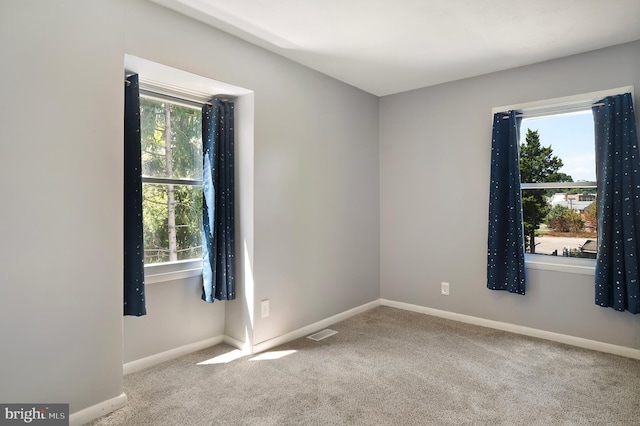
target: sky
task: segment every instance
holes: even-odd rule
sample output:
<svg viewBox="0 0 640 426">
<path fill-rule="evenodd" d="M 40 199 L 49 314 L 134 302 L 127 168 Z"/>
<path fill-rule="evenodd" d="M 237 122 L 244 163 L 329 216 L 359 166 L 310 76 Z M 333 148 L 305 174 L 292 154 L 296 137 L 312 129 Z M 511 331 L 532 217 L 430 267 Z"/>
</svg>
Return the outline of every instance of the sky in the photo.
<svg viewBox="0 0 640 426">
<path fill-rule="evenodd" d="M 558 156 L 564 164 L 560 171 L 572 176 L 574 181 L 584 180 L 589 181 L 596 181 L 595 170 L 594 124 L 591 111 L 535 118 L 524 118 L 521 125 L 521 143 L 525 141 L 526 129 L 538 130 L 541 145 L 545 147 L 551 145 L 554 155 Z"/>
</svg>

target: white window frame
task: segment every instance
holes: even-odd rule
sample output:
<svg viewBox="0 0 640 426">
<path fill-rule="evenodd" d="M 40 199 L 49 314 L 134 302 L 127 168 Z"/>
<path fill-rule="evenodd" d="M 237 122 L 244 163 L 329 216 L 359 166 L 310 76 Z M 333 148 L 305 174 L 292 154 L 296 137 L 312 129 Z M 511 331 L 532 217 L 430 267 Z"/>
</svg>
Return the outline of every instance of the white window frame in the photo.
<svg viewBox="0 0 640 426">
<path fill-rule="evenodd" d="M 145 275 L 145 285 L 189 278 L 194 277 L 202 277 L 202 259 L 191 259 L 174 262 L 168 262 L 156 264 L 145 265 L 144 271 Z"/>
<path fill-rule="evenodd" d="M 149 284 L 177 280 L 186 278 L 202 276 L 202 259 L 187 259 L 173 262 L 167 262 L 145 265 L 144 271 L 145 275 L 145 284 Z M 166 102 L 176 105 L 182 106 L 196 110 L 200 110 L 205 103 L 200 101 L 203 96 L 189 99 L 189 95 L 185 93 L 181 93 L 178 89 L 171 89 L 171 94 L 167 94 L 168 90 L 164 87 L 159 87 L 140 78 L 140 97 L 143 98 Z M 142 176 L 142 184 L 169 184 L 193 186 L 198 186 L 202 187 L 202 180 L 171 178 L 148 177 Z"/>
<path fill-rule="evenodd" d="M 617 88 L 586 93 L 544 100 L 501 106 L 492 108 L 492 116 L 497 113 L 513 110 L 519 111 L 525 118 L 550 116 L 556 114 L 589 110 L 594 103 L 605 97 L 626 93 L 634 93 L 634 86 L 627 86 Z M 556 256 L 548 256 L 533 254 L 525 254 L 525 268 L 587 275 L 595 276 L 595 259 L 575 258 Z M 521 183 L 521 189 L 540 189 L 577 187 L 582 188 L 597 187 L 597 182 L 575 182 L 553 183 Z"/>
<path fill-rule="evenodd" d="M 158 63 L 131 55 L 125 54 L 124 60 L 125 74 L 139 74 L 141 91 L 150 91 L 163 95 L 164 99 L 179 104 L 181 99 L 191 106 L 207 103 L 215 96 L 223 96 L 231 99 L 253 93 L 252 91 Z M 197 259 L 146 265 L 144 269 L 145 277 L 145 285 L 202 276 L 202 259 Z"/>
</svg>

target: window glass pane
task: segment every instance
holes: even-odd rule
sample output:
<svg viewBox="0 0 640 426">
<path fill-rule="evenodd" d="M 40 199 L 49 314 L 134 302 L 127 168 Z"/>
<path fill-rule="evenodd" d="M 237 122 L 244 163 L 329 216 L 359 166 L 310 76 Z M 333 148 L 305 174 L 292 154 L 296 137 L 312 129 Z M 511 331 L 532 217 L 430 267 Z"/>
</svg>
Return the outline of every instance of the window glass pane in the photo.
<svg viewBox="0 0 640 426">
<path fill-rule="evenodd" d="M 186 107 L 162 101 L 141 97 L 140 101 L 141 109 L 142 176 L 146 177 L 167 178 L 180 178 L 198 180 L 202 180 L 202 145 L 201 110 Z"/>
<path fill-rule="evenodd" d="M 595 148 L 593 130 L 593 120 L 591 111 L 526 119 L 522 120 L 520 154 L 521 182 L 526 183 L 561 182 L 595 182 Z M 563 188 L 560 183 L 556 189 L 526 189 L 522 191 L 523 215 L 525 234 L 525 249 L 526 253 L 574 257 L 595 258 L 597 249 L 596 188 Z"/>
<path fill-rule="evenodd" d="M 144 183 L 143 188 L 143 208 L 145 264 L 149 264 L 200 258 L 202 251 L 201 227 L 202 221 L 202 186 L 151 184 Z"/>
<path fill-rule="evenodd" d="M 597 221 L 596 217 L 597 203 L 594 188 L 573 188 L 566 190 L 559 189 L 535 190 L 522 190 L 523 212 L 525 227 L 526 253 L 571 257 L 595 258 L 597 251 Z"/>
<path fill-rule="evenodd" d="M 521 128 L 521 182 L 565 182 L 596 181 L 595 164 L 595 145 L 593 116 L 590 110 L 581 112 L 522 119 Z"/>
</svg>

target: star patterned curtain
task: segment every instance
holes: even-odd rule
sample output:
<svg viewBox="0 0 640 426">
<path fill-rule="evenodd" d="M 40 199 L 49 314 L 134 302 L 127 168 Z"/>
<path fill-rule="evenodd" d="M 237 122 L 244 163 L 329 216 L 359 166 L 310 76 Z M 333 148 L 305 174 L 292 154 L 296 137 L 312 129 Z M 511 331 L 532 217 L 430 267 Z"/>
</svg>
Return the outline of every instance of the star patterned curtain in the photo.
<svg viewBox="0 0 640 426">
<path fill-rule="evenodd" d="M 521 118 L 516 116 L 516 110 L 505 113 L 494 113 L 492 140 L 488 243 L 487 288 L 494 290 L 504 290 L 518 294 L 525 295 L 524 233 L 520 184 L 519 147 L 519 131 Z"/>
<path fill-rule="evenodd" d="M 235 269 L 234 180 L 234 103 L 214 98 L 211 105 L 204 105 L 202 111 L 203 167 L 203 287 L 202 300 L 212 303 L 215 299 L 222 300 L 235 300 Z"/>
<path fill-rule="evenodd" d="M 605 307 L 611 307 L 620 311 L 627 310 L 635 314 L 640 313 L 639 255 L 640 236 L 640 159 L 636 129 L 636 124 L 631 94 L 628 93 L 604 98 L 592 108 L 594 117 L 596 154 L 598 233 L 598 252 L 596 261 L 595 284 L 595 304 Z"/>
<path fill-rule="evenodd" d="M 124 260 L 123 264 L 124 270 L 123 284 L 124 288 L 123 301 L 124 315 L 130 315 L 139 316 L 146 315 L 144 277 L 144 257 L 143 234 L 141 159 L 140 108 L 138 75 L 133 75 L 125 79 L 124 142 Z"/>
</svg>

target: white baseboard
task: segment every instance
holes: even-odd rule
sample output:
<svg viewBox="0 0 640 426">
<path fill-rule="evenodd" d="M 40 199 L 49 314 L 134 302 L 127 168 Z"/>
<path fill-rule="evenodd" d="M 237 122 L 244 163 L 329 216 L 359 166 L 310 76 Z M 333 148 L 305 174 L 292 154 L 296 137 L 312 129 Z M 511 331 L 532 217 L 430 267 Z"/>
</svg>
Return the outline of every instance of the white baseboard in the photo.
<svg viewBox="0 0 640 426">
<path fill-rule="evenodd" d="M 169 360 L 200 350 L 210 347 L 223 342 L 225 338 L 222 335 L 182 346 L 160 353 L 136 360 L 123 364 L 123 373 L 124 375 L 136 372 L 156 365 Z"/>
<path fill-rule="evenodd" d="M 251 346 L 249 342 L 244 342 L 227 335 L 225 335 L 223 339 L 223 342 L 238 349 L 247 354 L 251 354 Z"/>
<path fill-rule="evenodd" d="M 160 353 L 126 363 L 122 366 L 124 375 L 136 372 L 156 365 L 169 360 L 221 343 L 225 343 L 238 349 L 248 354 L 256 353 L 264 351 L 311 333 L 327 326 L 343 320 L 380 305 L 380 300 L 376 300 L 325 319 L 315 323 L 258 344 L 252 347 L 250 343 L 241 341 L 227 335 L 215 337 L 179 347 Z"/>
<path fill-rule="evenodd" d="M 640 350 L 606 343 L 577 337 L 558 333 L 541 330 L 523 326 L 480 318 L 421 306 L 388 300 L 384 299 L 380 299 L 380 304 L 382 305 L 425 314 L 452 320 L 514 333 L 548 340 L 588 349 L 640 360 Z"/>
<path fill-rule="evenodd" d="M 69 426 L 80 426 L 90 422 L 96 419 L 119 409 L 125 406 L 127 402 L 127 397 L 125 393 L 122 393 L 118 396 L 94 405 L 69 415 Z"/>
<path fill-rule="evenodd" d="M 307 335 L 338 322 L 349 318 L 353 316 L 378 306 L 380 306 L 381 299 L 371 302 L 365 304 L 309 325 L 285 334 L 254 345 L 252 353 L 258 353 Z"/>
</svg>

